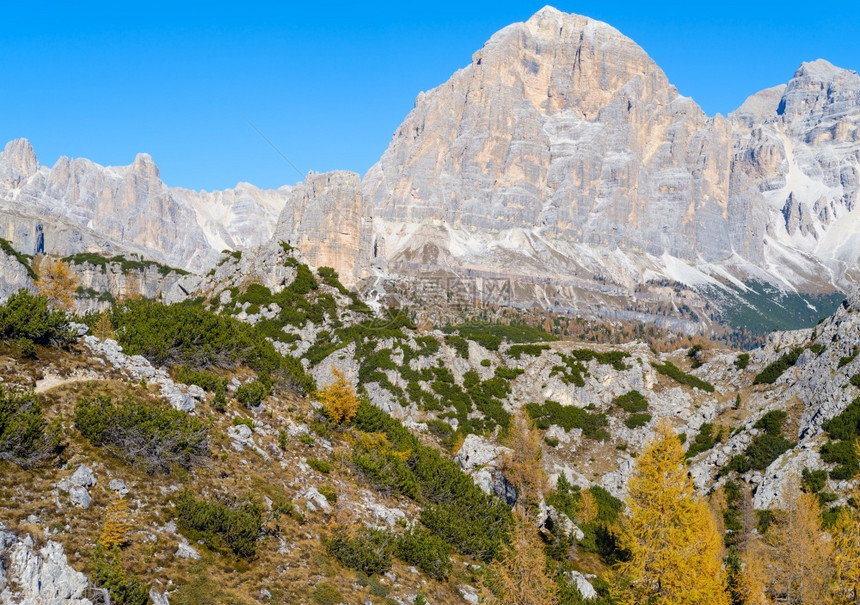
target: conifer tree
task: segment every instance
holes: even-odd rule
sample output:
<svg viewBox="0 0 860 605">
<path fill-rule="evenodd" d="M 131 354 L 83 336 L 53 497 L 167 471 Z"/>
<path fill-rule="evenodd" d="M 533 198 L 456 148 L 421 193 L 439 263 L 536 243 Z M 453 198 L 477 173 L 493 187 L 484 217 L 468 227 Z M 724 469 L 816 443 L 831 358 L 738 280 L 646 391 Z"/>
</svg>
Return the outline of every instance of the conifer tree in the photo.
<svg viewBox="0 0 860 605">
<path fill-rule="evenodd" d="M 533 513 L 543 494 L 545 478 L 541 464 L 540 436 L 528 418 L 521 414 L 512 421 L 506 444 L 512 451 L 505 457 L 504 470 L 507 479 L 517 490 L 517 503 L 513 512 L 514 523 L 510 543 L 506 544 L 497 559 L 489 565 L 481 582 L 482 603 L 489 605 L 554 605 L 557 601 L 557 587 L 546 568 L 546 553 L 537 531 Z"/>
<path fill-rule="evenodd" d="M 618 565 L 615 591 L 621 603 L 633 605 L 658 603 L 668 605 L 728 605 L 728 598 L 721 570 L 721 540 L 716 528 L 714 519 L 706 503 L 696 495 L 685 466 L 683 448 L 673 429 L 665 420 L 657 428 L 657 434 L 637 460 L 637 466 L 629 481 L 629 515 L 624 521 L 619 537 L 619 546 L 629 553 L 629 559 Z"/>
<path fill-rule="evenodd" d="M 834 550 L 833 557 L 834 574 L 833 593 L 833 602 L 839 605 L 860 604 L 860 514 L 857 509 L 847 504 L 840 510 L 835 523 L 831 530 Z M 855 493 L 853 500 L 857 502 L 860 494 Z"/>
<path fill-rule="evenodd" d="M 766 539 L 773 549 L 769 564 L 771 579 L 771 593 L 775 600 L 796 605 L 808 605 L 820 603 L 824 600 L 830 571 L 833 546 L 822 531 L 819 518 L 820 512 L 816 496 L 793 488 L 784 497 L 785 511 L 767 532 Z"/>
<path fill-rule="evenodd" d="M 335 378 L 334 382 L 317 392 L 317 398 L 322 405 L 326 415 L 335 423 L 348 422 L 356 415 L 360 402 L 352 385 L 347 382 L 342 371 L 334 367 L 333 372 Z"/>
<path fill-rule="evenodd" d="M 100 340 L 113 339 L 115 335 L 110 317 L 109 311 L 105 310 L 99 316 L 93 328 L 93 335 Z"/>
<path fill-rule="evenodd" d="M 124 498 L 120 498 L 110 505 L 106 512 L 106 516 L 98 543 L 107 550 L 111 550 L 116 547 L 121 547 L 125 545 L 127 541 L 127 535 L 132 527 L 127 502 Z"/>
<path fill-rule="evenodd" d="M 34 270 L 38 276 L 36 283 L 37 292 L 49 299 L 56 308 L 66 311 L 71 311 L 74 307 L 74 301 L 78 280 L 68 264 L 58 259 L 53 261 L 48 257 L 41 257 L 34 260 L 33 265 Z"/>
</svg>

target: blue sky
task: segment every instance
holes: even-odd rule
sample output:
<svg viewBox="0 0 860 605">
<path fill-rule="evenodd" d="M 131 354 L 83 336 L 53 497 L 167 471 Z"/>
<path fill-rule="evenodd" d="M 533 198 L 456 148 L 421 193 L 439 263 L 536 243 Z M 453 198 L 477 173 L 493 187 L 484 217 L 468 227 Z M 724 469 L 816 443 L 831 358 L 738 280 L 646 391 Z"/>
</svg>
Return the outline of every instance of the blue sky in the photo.
<svg viewBox="0 0 860 605">
<path fill-rule="evenodd" d="M 0 4 L 0 141 L 29 137 L 42 164 L 52 165 L 60 155 L 87 157 L 101 164 L 128 164 L 139 151 L 151 153 L 168 185 L 208 190 L 233 186 L 240 180 L 271 188 L 296 182 L 301 177 L 248 123 L 255 125 L 301 172 L 349 169 L 363 174 L 380 156 L 417 95 L 446 81 L 498 28 L 528 18 L 546 2 L 334 3 L 328 2 L 260 4 L 251 2 L 167 4 L 153 0 L 133 3 L 53 2 Z M 617 2 L 605 1 L 555 2 L 557 8 L 606 21 L 643 46 L 683 94 L 692 97 L 710 114 L 729 112 L 755 91 L 787 81 L 802 61 L 824 58 L 841 67 L 860 70 L 860 3 L 724 2 Z"/>
</svg>

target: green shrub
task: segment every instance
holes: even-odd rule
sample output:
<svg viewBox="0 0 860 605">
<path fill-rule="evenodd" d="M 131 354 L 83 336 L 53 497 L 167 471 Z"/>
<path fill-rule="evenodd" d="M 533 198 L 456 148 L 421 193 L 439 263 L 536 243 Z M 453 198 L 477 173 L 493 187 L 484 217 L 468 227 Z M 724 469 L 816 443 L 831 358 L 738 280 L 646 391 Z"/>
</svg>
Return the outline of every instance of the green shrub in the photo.
<svg viewBox="0 0 860 605">
<path fill-rule="evenodd" d="M 93 570 L 92 579 L 96 586 L 107 590 L 111 598 L 111 603 L 118 605 L 146 605 L 150 604 L 149 588 L 141 579 L 124 569 L 121 564 L 121 555 L 118 548 L 106 553 L 102 546 L 96 546 L 93 557 Z"/>
<path fill-rule="evenodd" d="M 101 268 L 102 272 L 106 272 L 108 264 L 118 264 L 122 274 L 126 275 L 132 272 L 144 273 L 148 268 L 155 268 L 163 276 L 173 273 L 180 275 L 189 275 L 188 271 L 181 269 L 168 266 L 154 261 L 137 258 L 127 259 L 121 255 L 111 257 L 107 257 L 96 253 L 80 253 L 65 257 L 61 261 L 71 265 L 79 265 L 87 263 L 97 267 Z"/>
<path fill-rule="evenodd" d="M 450 548 L 446 542 L 437 536 L 422 528 L 415 528 L 399 535 L 395 542 L 395 555 L 405 562 L 418 568 L 436 580 L 443 580 L 449 576 L 453 567 L 450 557 Z"/>
<path fill-rule="evenodd" d="M 712 423 L 703 423 L 693 441 L 684 456 L 688 459 L 692 458 L 699 454 L 712 448 L 718 442 L 722 440 L 722 436 L 721 432 L 717 431 Z"/>
<path fill-rule="evenodd" d="M 653 366 L 655 370 L 675 380 L 681 384 L 696 388 L 709 393 L 715 392 L 713 385 L 694 376 L 684 372 L 676 366 L 671 361 L 667 361 L 663 364 L 656 364 Z"/>
<path fill-rule="evenodd" d="M 797 347 L 782 356 L 777 360 L 765 367 L 753 380 L 753 384 L 772 384 L 790 367 L 794 366 L 803 351 L 803 347 Z"/>
<path fill-rule="evenodd" d="M 234 417 L 232 420 L 232 426 L 242 426 L 242 425 L 246 426 L 253 431 L 256 425 L 253 419 L 245 417 Z"/>
<path fill-rule="evenodd" d="M 850 363 L 857 357 L 858 353 L 856 347 L 850 355 L 841 357 L 838 363 L 837 368 L 841 368 Z"/>
<path fill-rule="evenodd" d="M 323 474 L 329 474 L 332 469 L 332 465 L 327 461 L 322 460 L 315 458 L 308 458 L 307 461 L 308 465 L 313 469 Z"/>
<path fill-rule="evenodd" d="M 181 383 L 191 385 L 196 385 L 209 392 L 217 392 L 218 388 L 223 386 L 224 380 L 216 374 L 206 371 L 196 370 L 183 366 L 179 366 L 174 369 L 175 373 L 175 379 Z"/>
<path fill-rule="evenodd" d="M 646 398 L 637 390 L 632 390 L 625 394 L 618 396 L 613 399 L 613 403 L 629 413 L 642 412 L 646 411 L 648 408 L 648 403 Z"/>
<path fill-rule="evenodd" d="M 840 480 L 844 480 L 851 479 L 860 469 L 860 462 L 858 458 L 855 446 L 854 441 L 843 440 L 845 441 L 829 441 L 821 447 L 821 457 L 824 462 L 837 465 L 834 469 L 830 471 L 830 475 L 833 479 Z"/>
<path fill-rule="evenodd" d="M 787 413 L 782 410 L 773 410 L 768 412 L 764 415 L 755 423 L 754 428 L 763 429 L 767 433 L 773 435 L 779 435 L 781 432 L 783 424 L 787 417 Z"/>
<path fill-rule="evenodd" d="M 750 360 L 750 353 L 742 353 L 737 356 L 734 362 L 735 367 L 739 370 L 743 370 L 747 368 Z"/>
<path fill-rule="evenodd" d="M 853 442 L 860 434 L 860 397 L 853 400 L 840 414 L 827 421 L 822 424 L 822 428 L 829 433 L 830 437 L 835 440 L 849 440 Z"/>
<path fill-rule="evenodd" d="M 850 378 L 849 383 L 854 386 L 856 387 L 860 387 L 860 373 L 856 374 L 855 374 Z"/>
<path fill-rule="evenodd" d="M 212 408 L 219 412 L 224 412 L 227 406 L 226 389 L 225 381 L 221 381 L 216 388 L 211 402 Z"/>
<path fill-rule="evenodd" d="M 318 490 L 326 499 L 330 504 L 335 504 L 338 500 L 338 495 L 333 486 L 329 484 L 325 484 L 320 486 Z"/>
<path fill-rule="evenodd" d="M 560 443 L 559 439 L 555 438 L 545 437 L 544 442 L 549 446 L 554 448 L 557 447 Z"/>
<path fill-rule="evenodd" d="M 510 509 L 498 498 L 483 493 L 455 462 L 442 456 L 439 452 L 420 443 L 416 437 L 397 420 L 363 400 L 353 421 L 355 428 L 367 433 L 384 433 L 393 448 L 399 452 L 410 452 L 406 464 L 417 485 L 417 500 L 422 506 L 421 521 L 431 531 L 446 541 L 462 554 L 488 560 L 496 554 L 512 523 Z M 404 480 L 403 485 L 411 485 L 409 481 Z"/>
<path fill-rule="evenodd" d="M 179 492 L 174 502 L 177 510 L 179 528 L 192 540 L 201 540 L 210 548 L 221 551 L 229 550 L 235 555 L 245 558 L 253 558 L 256 554 L 256 543 L 262 528 L 262 510 L 257 502 L 250 500 L 240 503 L 227 500 L 219 501 L 197 500 L 190 490 Z"/>
<path fill-rule="evenodd" d="M 802 484 L 804 491 L 811 493 L 818 493 L 825 487 L 828 475 L 827 470 L 811 470 L 805 467 L 802 472 Z"/>
<path fill-rule="evenodd" d="M 391 534 L 384 530 L 366 527 L 354 532 L 351 536 L 343 527 L 336 531 L 333 537 L 325 542 L 326 548 L 329 554 L 334 557 L 343 565 L 370 575 L 386 573 L 391 567 L 391 556 L 394 545 Z"/>
<path fill-rule="evenodd" d="M 196 418 L 177 410 L 145 403 L 130 398 L 116 404 L 106 396 L 80 399 L 75 406 L 74 422 L 79 431 L 94 445 L 103 447 L 127 463 L 140 466 L 149 473 L 161 472 L 169 473 L 173 465 L 188 468 L 205 460 L 210 455 L 208 427 Z"/>
<path fill-rule="evenodd" d="M 7 390 L 0 385 L 0 459 L 15 463 L 25 468 L 31 468 L 59 454 L 63 448 L 62 432 L 58 421 L 49 425 L 45 419 L 40 399 L 32 391 L 20 392 Z"/>
<path fill-rule="evenodd" d="M 538 328 L 523 324 L 513 323 L 509 325 L 499 324 L 475 324 L 445 327 L 442 331 L 449 335 L 456 330 L 461 337 L 474 341 L 491 351 L 498 351 L 503 340 L 512 343 L 525 343 L 546 342 L 558 340 L 557 337 Z"/>
<path fill-rule="evenodd" d="M 518 360 L 521 359 L 522 355 L 527 355 L 533 357 L 539 357 L 543 351 L 549 350 L 549 345 L 529 344 L 523 345 L 514 345 L 508 348 L 505 352 L 508 356 Z"/>
<path fill-rule="evenodd" d="M 628 428 L 633 429 L 641 427 L 646 425 L 651 419 L 652 415 L 648 413 L 634 413 L 625 420 L 625 424 Z"/>
<path fill-rule="evenodd" d="M 782 433 L 782 426 L 787 416 L 783 410 L 773 410 L 766 414 L 756 422 L 755 427 L 764 431 L 756 436 L 747 448 L 744 454 L 740 454 L 733 457 L 727 466 L 720 472 L 724 474 L 730 471 L 736 471 L 741 474 L 751 470 L 764 470 L 783 453 L 796 445 L 784 437 Z"/>
<path fill-rule="evenodd" d="M 459 356 L 467 360 L 469 356 L 469 350 L 468 341 L 462 336 L 451 334 L 445 336 L 445 342 L 455 350 Z"/>
<path fill-rule="evenodd" d="M 19 339 L 27 339 L 38 345 L 49 346 L 49 345 L 66 346 L 76 339 L 69 329 L 66 314 L 49 308 L 48 301 L 45 297 L 31 294 L 22 288 L 16 293 L 10 296 L 0 307 L 0 339 L 8 341 Z"/>
<path fill-rule="evenodd" d="M 260 284 L 250 284 L 247 288 L 245 292 L 236 298 L 236 302 L 241 304 L 246 302 L 252 305 L 265 306 L 272 302 L 272 294 L 269 288 Z"/>
<path fill-rule="evenodd" d="M 341 592 L 333 586 L 324 582 L 320 582 L 315 585 L 311 595 L 314 602 L 320 605 L 338 605 L 344 601 L 344 598 Z"/>
<path fill-rule="evenodd" d="M 609 439 L 609 435 L 604 427 L 608 426 L 608 420 L 604 414 L 592 413 L 575 406 L 566 406 L 548 399 L 544 404 L 530 403 L 525 406 L 526 411 L 535 422 L 538 428 L 545 429 L 554 424 L 560 426 L 566 431 L 576 428 L 581 429 L 586 437 L 597 440 L 605 441 Z"/>
<path fill-rule="evenodd" d="M 263 383 L 258 380 L 253 380 L 242 385 L 235 391 L 236 399 L 246 407 L 254 407 L 260 405 L 265 398 L 269 395 L 269 390 Z"/>
<path fill-rule="evenodd" d="M 306 374 L 299 360 L 289 356 L 281 356 L 269 341 L 261 337 L 254 327 L 228 316 L 215 314 L 194 303 L 167 305 L 152 301 L 127 301 L 112 310 L 111 319 L 119 342 L 127 353 L 144 355 L 152 364 L 165 366 L 182 365 L 192 369 L 220 368 L 231 369 L 241 364 L 286 382 L 301 392 L 311 392 L 315 387 L 312 378 Z"/>
<path fill-rule="evenodd" d="M 491 361 L 488 359 L 482 359 L 480 363 L 481 366 L 484 367 L 490 367 L 491 365 Z"/>
</svg>

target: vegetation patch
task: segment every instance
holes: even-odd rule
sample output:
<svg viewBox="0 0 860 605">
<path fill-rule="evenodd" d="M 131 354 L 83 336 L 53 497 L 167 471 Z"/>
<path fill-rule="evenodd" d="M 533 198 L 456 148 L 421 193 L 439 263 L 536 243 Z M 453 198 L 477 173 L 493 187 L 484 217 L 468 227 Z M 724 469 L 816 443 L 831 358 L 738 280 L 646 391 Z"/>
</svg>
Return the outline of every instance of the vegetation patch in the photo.
<svg viewBox="0 0 860 605">
<path fill-rule="evenodd" d="M 648 403 L 646 398 L 637 390 L 631 390 L 629 392 L 614 398 L 612 403 L 630 413 L 645 412 L 648 408 Z"/>
<path fill-rule="evenodd" d="M 447 326 L 443 329 L 443 333 L 450 334 L 457 332 L 461 337 L 471 340 L 492 351 L 498 351 L 502 342 L 506 342 L 518 344 L 557 341 L 558 337 L 539 328 L 519 323 L 507 324 L 471 324 L 455 326 Z"/>
<path fill-rule="evenodd" d="M 736 471 L 740 473 L 744 473 L 750 470 L 764 470 L 781 455 L 786 451 L 792 448 L 795 444 L 784 437 L 782 433 L 782 426 L 787 416 L 786 412 L 781 410 L 774 410 L 764 415 L 753 427 L 763 430 L 753 440 L 747 448 L 744 454 L 737 455 L 730 460 L 728 465 L 724 467 L 723 472 Z"/>
<path fill-rule="evenodd" d="M 63 450 L 62 428 L 59 421 L 48 423 L 44 416 L 42 405 L 38 397 L 31 391 L 24 392 L 7 390 L 0 385 L 0 459 L 15 463 L 25 468 L 31 468 L 52 458 Z"/>
<path fill-rule="evenodd" d="M 608 420 L 604 414 L 590 412 L 575 406 L 565 406 L 555 401 L 547 400 L 544 404 L 530 403 L 525 406 L 526 411 L 533 420 L 538 428 L 545 430 L 554 424 L 560 426 L 567 432 L 577 427 L 582 430 L 585 436 L 595 440 L 605 441 L 609 439 L 609 435 L 605 428 L 608 424 Z"/>
<path fill-rule="evenodd" d="M 30 262 L 33 258 L 31 256 L 23 254 L 16 250 L 8 240 L 0 238 L 0 249 L 6 254 L 15 258 L 25 269 L 29 277 L 34 281 L 38 280 L 38 276 L 31 266 Z"/>
<path fill-rule="evenodd" d="M 131 398 L 115 403 L 107 396 L 79 399 L 75 407 L 74 420 L 76 428 L 94 445 L 102 447 L 129 464 L 139 466 L 149 473 L 169 473 L 173 466 L 189 468 L 206 460 L 210 455 L 208 427 L 200 420 L 183 412 L 163 406 L 144 403 Z"/>
<path fill-rule="evenodd" d="M 703 423 L 693 441 L 692 441 L 685 454 L 685 458 L 690 459 L 703 452 L 708 451 L 723 440 L 723 431 L 716 427 L 711 423 Z"/>
<path fill-rule="evenodd" d="M 31 294 L 22 288 L 0 306 L 0 338 L 8 342 L 13 341 L 26 341 L 31 345 L 35 344 L 46 346 L 65 346 L 74 341 L 76 337 L 71 332 L 68 326 L 68 320 L 64 312 L 50 309 L 47 298 Z"/>
<path fill-rule="evenodd" d="M 853 400 L 842 413 L 822 424 L 822 428 L 827 431 L 831 439 L 821 449 L 822 460 L 837 466 L 829 472 L 831 477 L 838 480 L 851 479 L 860 469 L 860 464 L 855 445 L 857 438 L 860 434 L 860 397 Z"/>
<path fill-rule="evenodd" d="M 100 268 L 102 272 L 106 272 L 108 264 L 118 264 L 121 271 L 124 275 L 134 271 L 144 272 L 148 269 L 153 268 L 157 270 L 163 276 L 173 273 L 180 275 L 189 275 L 188 271 L 159 263 L 155 261 L 138 258 L 128 259 L 121 255 L 110 257 L 105 256 L 95 253 L 80 253 L 63 258 L 62 262 L 72 265 L 76 265 L 89 264 Z"/>
<path fill-rule="evenodd" d="M 773 384 L 790 367 L 794 366 L 804 349 L 801 347 L 796 347 L 767 366 L 754 378 L 753 384 Z"/>
<path fill-rule="evenodd" d="M 711 393 L 715 390 L 713 385 L 694 376 L 684 372 L 670 361 L 667 361 L 663 364 L 656 364 L 653 366 L 658 372 L 671 378 L 680 384 L 699 389 L 706 392 Z"/>
<path fill-rule="evenodd" d="M 394 547 L 392 535 L 387 531 L 375 528 L 366 527 L 358 530 L 349 531 L 344 528 L 339 528 L 330 539 L 326 541 L 326 550 L 343 565 L 369 575 L 385 573 L 391 569 L 391 557 Z"/>
<path fill-rule="evenodd" d="M 202 540 L 208 547 L 218 551 L 229 551 L 242 558 L 252 558 L 256 555 L 257 541 L 261 533 L 262 525 L 262 510 L 259 504 L 252 500 L 237 502 L 228 500 L 212 501 L 195 498 L 191 491 L 186 490 L 179 493 L 175 501 L 179 528 L 192 540 Z"/>
</svg>

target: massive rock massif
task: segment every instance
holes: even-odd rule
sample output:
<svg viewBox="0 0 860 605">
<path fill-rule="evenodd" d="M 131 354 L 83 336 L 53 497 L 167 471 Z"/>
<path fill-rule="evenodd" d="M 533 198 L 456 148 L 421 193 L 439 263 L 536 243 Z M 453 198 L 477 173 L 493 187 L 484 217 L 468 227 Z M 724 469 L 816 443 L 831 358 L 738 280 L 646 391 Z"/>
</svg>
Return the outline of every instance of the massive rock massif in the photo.
<svg viewBox="0 0 860 605">
<path fill-rule="evenodd" d="M 135 251 L 195 271 L 214 264 L 218 251 L 286 241 L 300 249 L 313 266 L 333 265 L 349 285 L 430 275 L 465 276 L 508 280 L 515 304 L 549 304 L 564 310 L 631 319 L 658 319 L 686 307 L 698 311 L 682 318 L 694 322 L 733 297 L 749 300 L 747 284 L 760 281 L 788 292 L 827 293 L 857 284 L 860 252 L 860 75 L 819 60 L 803 64 L 788 84 L 760 91 L 729 116 L 708 117 L 694 101 L 681 95 L 644 50 L 607 24 L 545 7 L 528 20 L 499 30 L 448 82 L 419 96 L 378 163 L 362 178 L 353 173 L 310 174 L 304 183 L 268 192 L 243 184 L 229 191 L 206 193 L 165 187 L 150 156 L 139 155 L 131 166 L 104 168 L 86 160 L 61 158 L 53 168 L 40 167 L 27 141 L 13 141 L 0 156 L 0 233 L 23 252 Z"/>
<path fill-rule="evenodd" d="M 643 49 L 606 24 L 546 7 L 527 21 L 501 30 L 473 57 L 472 62 L 439 88 L 421 94 L 379 163 L 369 170 L 362 188 L 375 213 L 375 235 L 382 262 L 393 273 L 443 267 L 595 289 L 575 277 L 602 278 L 629 291 L 642 282 L 666 279 L 692 285 L 731 283 L 730 276 L 810 291 L 845 286 L 856 281 L 858 172 L 860 168 L 860 76 L 820 60 L 802 65 L 788 85 L 760 92 L 727 117 L 708 117 L 692 100 L 681 96 Z"/>
</svg>

